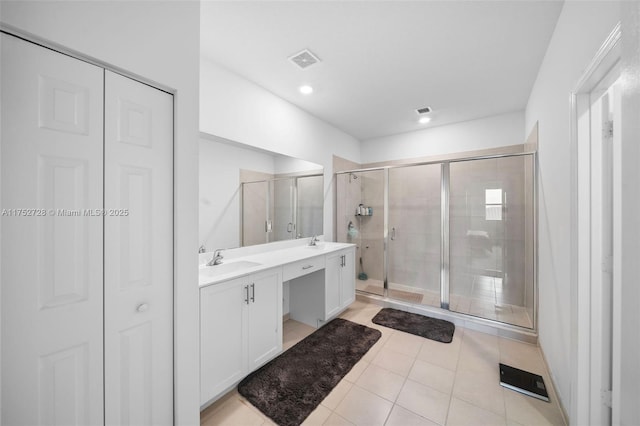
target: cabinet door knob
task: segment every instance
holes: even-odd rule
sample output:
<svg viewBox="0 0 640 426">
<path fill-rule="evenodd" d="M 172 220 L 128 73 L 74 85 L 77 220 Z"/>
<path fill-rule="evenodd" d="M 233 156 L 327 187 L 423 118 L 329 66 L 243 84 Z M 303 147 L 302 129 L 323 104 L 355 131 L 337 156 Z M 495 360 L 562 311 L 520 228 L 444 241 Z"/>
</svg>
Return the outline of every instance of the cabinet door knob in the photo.
<svg viewBox="0 0 640 426">
<path fill-rule="evenodd" d="M 307 265 L 301 268 L 303 269 L 304 270 L 314 267 L 313 266 L 313 265 Z"/>
<path fill-rule="evenodd" d="M 251 292 L 251 300 L 254 304 L 255 302 L 255 285 L 253 282 L 251 285 L 252 294 Z"/>
<path fill-rule="evenodd" d="M 149 306 L 148 305 L 147 303 L 143 303 L 139 305 L 138 305 L 136 309 L 137 312 L 142 313 L 147 311 Z"/>
<path fill-rule="evenodd" d="M 247 304 L 249 304 L 249 286 L 247 285 L 248 286 L 244 286 L 245 292 L 245 297 L 244 302 Z"/>
</svg>

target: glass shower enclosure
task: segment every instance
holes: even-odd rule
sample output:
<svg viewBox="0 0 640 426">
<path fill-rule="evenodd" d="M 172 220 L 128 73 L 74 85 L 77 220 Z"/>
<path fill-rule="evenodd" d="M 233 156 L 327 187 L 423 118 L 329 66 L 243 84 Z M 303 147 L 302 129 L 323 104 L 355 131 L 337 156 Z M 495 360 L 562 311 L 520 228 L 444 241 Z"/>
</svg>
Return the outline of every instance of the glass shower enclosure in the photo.
<svg viewBox="0 0 640 426">
<path fill-rule="evenodd" d="M 337 173 L 337 240 L 343 242 L 355 243 L 357 248 L 356 286 L 359 291 L 387 297 L 407 303 L 431 306 L 530 329 L 535 328 L 535 158 L 535 153 L 516 154 L 377 168 Z"/>
</svg>

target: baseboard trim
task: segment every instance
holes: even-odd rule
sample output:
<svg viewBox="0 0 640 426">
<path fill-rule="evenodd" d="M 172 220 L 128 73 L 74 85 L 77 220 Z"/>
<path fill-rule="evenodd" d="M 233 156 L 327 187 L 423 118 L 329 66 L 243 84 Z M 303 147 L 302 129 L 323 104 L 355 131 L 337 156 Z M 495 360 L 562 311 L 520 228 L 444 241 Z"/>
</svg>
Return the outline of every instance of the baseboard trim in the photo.
<svg viewBox="0 0 640 426">
<path fill-rule="evenodd" d="M 538 340 L 538 347 L 542 356 L 543 361 L 545 365 L 546 369 L 549 374 L 549 378 L 551 382 L 551 386 L 554 394 L 557 400 L 565 425 L 569 425 L 569 417 L 568 415 L 562 399 L 559 395 L 557 386 L 552 371 L 549 367 L 549 362 L 548 364 L 547 358 L 542 347 Z"/>
</svg>

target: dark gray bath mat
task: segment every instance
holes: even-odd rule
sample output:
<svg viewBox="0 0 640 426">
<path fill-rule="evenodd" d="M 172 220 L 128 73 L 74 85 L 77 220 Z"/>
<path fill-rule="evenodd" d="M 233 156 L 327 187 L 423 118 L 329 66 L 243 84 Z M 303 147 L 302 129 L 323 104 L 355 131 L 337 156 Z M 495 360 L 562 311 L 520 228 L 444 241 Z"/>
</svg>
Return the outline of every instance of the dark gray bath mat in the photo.
<svg viewBox="0 0 640 426">
<path fill-rule="evenodd" d="M 377 324 L 441 342 L 449 344 L 452 340 L 455 329 L 455 325 L 448 321 L 433 318 L 422 315 L 402 311 L 390 308 L 382 308 L 371 321 Z"/>
<path fill-rule="evenodd" d="M 279 356 L 245 378 L 238 386 L 238 392 L 280 426 L 300 425 L 381 336 L 380 331 L 342 319 L 337 318 L 313 333 Z"/>
</svg>

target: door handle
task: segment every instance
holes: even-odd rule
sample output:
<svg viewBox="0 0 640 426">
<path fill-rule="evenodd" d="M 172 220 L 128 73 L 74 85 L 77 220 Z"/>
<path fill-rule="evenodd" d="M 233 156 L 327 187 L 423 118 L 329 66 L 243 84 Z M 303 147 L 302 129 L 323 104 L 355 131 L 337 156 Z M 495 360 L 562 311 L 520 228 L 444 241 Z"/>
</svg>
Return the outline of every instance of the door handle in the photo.
<svg viewBox="0 0 640 426">
<path fill-rule="evenodd" d="M 251 300 L 254 304 L 255 302 L 255 283 L 252 283 L 251 286 L 252 291 L 251 295 L 252 293 Z"/>
<path fill-rule="evenodd" d="M 138 305 L 136 309 L 137 312 L 142 313 L 147 311 L 149 306 L 148 305 L 147 303 L 143 303 L 139 305 Z"/>
<path fill-rule="evenodd" d="M 396 231 L 394 226 L 391 231 L 391 239 L 392 241 L 395 240 L 396 235 Z"/>
<path fill-rule="evenodd" d="M 247 284 L 245 287 L 244 285 L 245 293 L 245 297 L 244 302 L 247 304 L 249 304 L 249 287 Z"/>
<path fill-rule="evenodd" d="M 293 231 L 293 223 L 289 222 L 287 225 L 287 232 L 290 233 Z"/>
<path fill-rule="evenodd" d="M 343 267 L 346 266 L 346 257 L 345 255 L 341 255 L 341 265 L 339 266 Z"/>
</svg>

